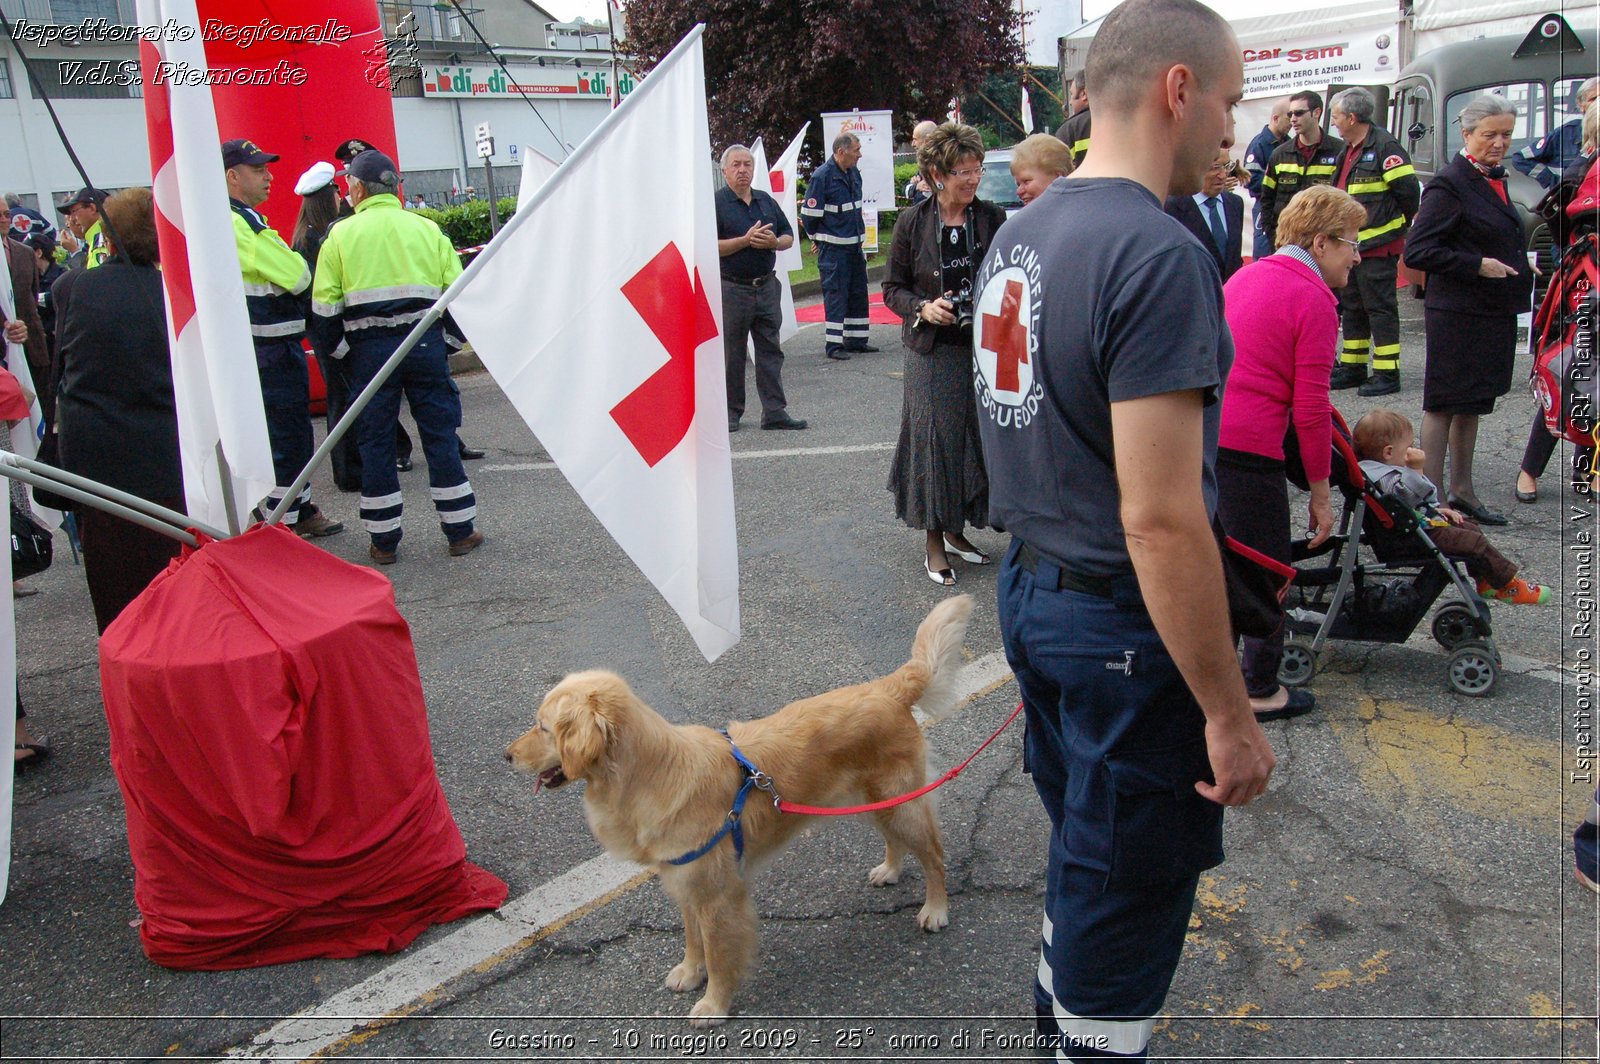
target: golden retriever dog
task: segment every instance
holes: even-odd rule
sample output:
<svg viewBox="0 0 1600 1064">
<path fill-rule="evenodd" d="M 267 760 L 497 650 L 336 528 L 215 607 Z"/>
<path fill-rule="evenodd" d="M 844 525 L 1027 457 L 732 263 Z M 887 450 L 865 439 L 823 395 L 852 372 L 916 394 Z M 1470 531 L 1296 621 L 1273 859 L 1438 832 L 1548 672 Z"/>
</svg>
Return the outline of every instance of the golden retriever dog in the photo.
<svg viewBox="0 0 1600 1064">
<path fill-rule="evenodd" d="M 584 806 L 591 831 L 610 854 L 652 867 L 683 913 L 685 953 L 664 982 L 675 993 L 706 987 L 690 1013 L 691 1025 L 710 1028 L 727 1020 L 736 989 L 756 950 L 757 922 L 749 891 L 749 878 L 800 830 L 823 818 L 779 812 L 767 791 L 752 789 L 742 812 L 743 861 L 736 860 L 732 838 L 725 835 L 706 855 L 682 865 L 668 863 L 703 847 L 725 823 L 745 776 L 723 735 L 708 726 L 671 724 L 640 700 L 620 677 L 607 671 L 568 674 L 542 701 L 534 727 L 508 746 L 505 758 L 549 788 L 585 780 Z M 728 734 L 784 800 L 820 808 L 872 803 L 916 790 L 927 782 L 926 745 L 912 706 L 935 722 L 957 709 L 956 679 L 973 599 L 962 594 L 940 603 L 919 626 L 908 662 L 889 676 L 791 703 L 765 719 L 730 723 Z M 895 884 L 908 851 L 919 860 L 926 883 L 925 900 L 915 919 L 929 933 L 946 927 L 949 912 L 941 837 L 931 794 L 870 815 L 885 840 L 886 858 L 867 875 L 873 886 Z"/>
</svg>

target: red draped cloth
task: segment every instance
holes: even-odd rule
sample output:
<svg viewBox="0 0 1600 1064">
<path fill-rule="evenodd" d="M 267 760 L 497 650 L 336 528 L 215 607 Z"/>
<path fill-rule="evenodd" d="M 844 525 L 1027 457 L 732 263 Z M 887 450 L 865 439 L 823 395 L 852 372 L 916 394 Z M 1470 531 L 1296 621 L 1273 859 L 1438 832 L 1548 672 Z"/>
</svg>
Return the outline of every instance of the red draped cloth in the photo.
<svg viewBox="0 0 1600 1064">
<path fill-rule="evenodd" d="M 470 863 L 434 770 L 423 694 L 408 626 L 396 609 L 391 583 L 272 526 L 183 552 L 107 629 L 101 641 L 101 676 L 115 772 L 124 797 L 142 944 L 150 960 L 179 969 L 226 969 L 402 949 L 429 925 L 500 906 L 508 891 L 503 881 Z"/>
</svg>

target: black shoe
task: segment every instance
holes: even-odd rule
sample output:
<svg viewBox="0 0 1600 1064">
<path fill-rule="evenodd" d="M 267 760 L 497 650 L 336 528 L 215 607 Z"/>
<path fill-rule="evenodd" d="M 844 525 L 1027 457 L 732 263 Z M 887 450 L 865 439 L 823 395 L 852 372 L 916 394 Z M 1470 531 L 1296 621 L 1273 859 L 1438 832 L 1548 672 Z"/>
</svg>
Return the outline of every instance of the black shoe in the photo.
<svg viewBox="0 0 1600 1064">
<path fill-rule="evenodd" d="M 844 361 L 850 360 L 851 356 L 850 353 L 842 349 L 838 349 L 826 352 L 826 357 L 833 360 Z"/>
<path fill-rule="evenodd" d="M 1311 693 L 1297 688 L 1288 688 L 1286 705 L 1276 709 L 1260 711 L 1254 714 L 1257 722 L 1265 722 L 1296 717 L 1309 713 L 1315 708 L 1315 699 Z"/>
<path fill-rule="evenodd" d="M 1457 497 L 1451 497 L 1448 504 L 1450 508 L 1458 510 L 1481 526 L 1507 526 L 1511 523 L 1505 516 L 1484 506 L 1480 503 L 1474 504 Z"/>
<path fill-rule="evenodd" d="M 414 463 L 412 458 L 408 456 L 403 458 L 397 458 L 396 463 L 396 468 L 398 472 L 410 472 L 414 467 Z"/>
<path fill-rule="evenodd" d="M 463 460 L 475 460 L 485 458 L 486 452 L 482 449 L 474 448 L 458 441 L 458 445 L 459 457 Z"/>
<path fill-rule="evenodd" d="M 780 417 L 769 420 L 764 420 L 761 426 L 763 430 L 804 430 L 807 426 L 807 422 L 803 419 L 796 419 L 786 413 Z"/>
<path fill-rule="evenodd" d="M 878 353 L 882 349 L 869 344 L 853 347 L 847 349 L 852 352 L 863 353 Z"/>
<path fill-rule="evenodd" d="M 1359 386 L 1366 382 L 1368 375 L 1368 368 L 1364 365 L 1350 364 L 1342 364 L 1335 367 L 1330 378 L 1330 390 L 1342 390 Z"/>
<path fill-rule="evenodd" d="M 1365 397 L 1376 397 L 1394 394 L 1400 392 L 1400 384 L 1398 371 L 1375 371 L 1368 380 L 1358 388 L 1358 395 Z"/>
<path fill-rule="evenodd" d="M 741 426 L 741 423 L 739 418 L 730 417 L 728 421 L 728 431 L 731 433 L 739 431 Z"/>
</svg>

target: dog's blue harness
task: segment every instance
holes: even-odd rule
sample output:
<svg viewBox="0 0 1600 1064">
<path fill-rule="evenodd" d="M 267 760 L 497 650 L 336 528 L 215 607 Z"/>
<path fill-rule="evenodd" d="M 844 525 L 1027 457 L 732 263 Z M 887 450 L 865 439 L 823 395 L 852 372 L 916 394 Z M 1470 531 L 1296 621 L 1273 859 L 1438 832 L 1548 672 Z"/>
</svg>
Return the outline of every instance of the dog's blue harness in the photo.
<svg viewBox="0 0 1600 1064">
<path fill-rule="evenodd" d="M 728 732 L 724 730 L 719 733 L 727 740 L 732 755 L 743 771 L 744 778 L 723 824 L 715 834 L 702 846 L 676 859 L 670 859 L 666 863 L 677 866 L 693 862 L 711 851 L 725 836 L 732 835 L 736 861 L 742 860 L 744 845 L 742 826 L 742 813 L 750 792 L 755 787 L 772 794 L 775 805 L 778 799 L 772 780 L 758 768 L 737 748 Z"/>
</svg>

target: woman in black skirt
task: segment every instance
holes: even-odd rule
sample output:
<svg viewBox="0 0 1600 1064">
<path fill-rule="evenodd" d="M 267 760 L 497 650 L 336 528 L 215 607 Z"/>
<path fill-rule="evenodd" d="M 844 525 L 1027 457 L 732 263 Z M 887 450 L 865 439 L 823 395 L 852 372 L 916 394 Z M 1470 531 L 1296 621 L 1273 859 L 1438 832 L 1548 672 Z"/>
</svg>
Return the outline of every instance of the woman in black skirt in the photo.
<svg viewBox="0 0 1600 1064">
<path fill-rule="evenodd" d="M 895 225 L 888 272 L 883 287 L 884 303 L 902 318 L 906 353 L 901 433 L 887 486 L 895 498 L 897 516 L 911 527 L 926 530 L 925 571 L 930 580 L 947 587 L 957 582 L 949 557 L 952 553 L 970 564 L 987 564 L 990 559 L 964 536 L 966 525 L 986 526 L 988 485 L 979 442 L 973 374 L 973 286 L 979 265 L 1005 215 L 1002 208 L 975 198 L 983 173 L 984 148 L 981 136 L 972 126 L 946 122 L 929 135 L 918 153 L 918 167 L 935 194 L 902 211 Z"/>
<path fill-rule="evenodd" d="M 1519 314 L 1529 309 L 1534 276 L 1525 255 L 1521 221 L 1507 195 L 1501 162 L 1510 147 L 1517 109 L 1501 96 L 1485 94 L 1469 102 L 1460 113 L 1463 150 L 1428 183 L 1405 249 L 1407 264 L 1428 274 L 1425 299 L 1426 354 L 1421 445 L 1427 456 L 1424 474 L 1438 486 L 1448 485 L 1449 505 L 1483 525 L 1506 525 L 1507 518 L 1483 505 L 1473 486 L 1472 466 L 1479 421 L 1511 387 Z M 1446 454 L 1450 456 L 1449 480 L 1443 479 Z"/>
</svg>

